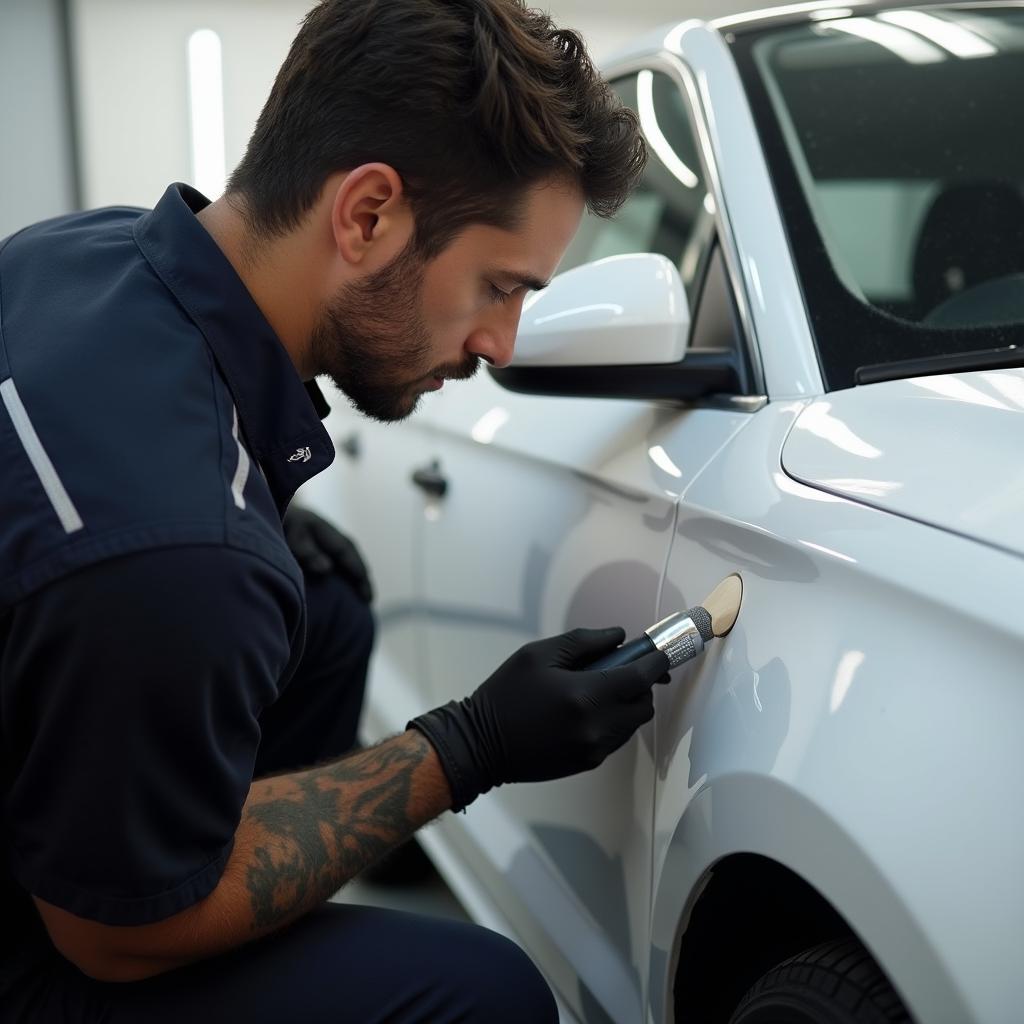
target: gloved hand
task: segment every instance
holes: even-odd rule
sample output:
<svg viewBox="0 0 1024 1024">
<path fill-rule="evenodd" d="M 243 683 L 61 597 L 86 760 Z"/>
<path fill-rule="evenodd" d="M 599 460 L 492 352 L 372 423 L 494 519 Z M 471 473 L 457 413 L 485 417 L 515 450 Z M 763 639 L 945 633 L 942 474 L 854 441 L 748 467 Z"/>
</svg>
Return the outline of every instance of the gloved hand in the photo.
<svg viewBox="0 0 1024 1024">
<path fill-rule="evenodd" d="M 361 599 L 368 604 L 372 601 L 373 591 L 367 568 L 353 542 L 327 521 L 312 511 L 292 505 L 287 511 L 283 521 L 284 535 L 290 549 L 304 571 L 317 575 L 325 575 L 331 572 L 337 572 L 347 579 Z"/>
<path fill-rule="evenodd" d="M 600 630 L 580 629 L 525 645 L 504 662 L 471 696 L 430 711 L 408 723 L 432 741 L 452 789 L 454 810 L 461 810 L 477 796 L 502 783 L 546 780 L 564 777 L 597 767 L 607 756 L 625 743 L 641 725 L 653 718 L 652 684 L 667 677 L 668 657 L 656 650 L 625 666 L 598 672 L 583 668 L 622 643 L 626 635 L 620 627 Z"/>
</svg>

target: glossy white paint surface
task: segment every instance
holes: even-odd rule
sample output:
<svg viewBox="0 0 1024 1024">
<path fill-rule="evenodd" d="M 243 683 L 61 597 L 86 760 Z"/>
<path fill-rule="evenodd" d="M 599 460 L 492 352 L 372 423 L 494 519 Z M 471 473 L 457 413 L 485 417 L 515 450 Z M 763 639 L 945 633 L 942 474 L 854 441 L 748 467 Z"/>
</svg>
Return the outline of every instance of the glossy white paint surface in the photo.
<svg viewBox="0 0 1024 1024">
<path fill-rule="evenodd" d="M 879 959 L 919 1020 L 934 1024 L 1014 1020 L 1023 990 L 1015 963 L 1024 924 L 1024 890 L 1015 880 L 1024 850 L 1024 828 L 1012 808 L 1019 804 L 1019 727 L 1024 706 L 1019 667 L 1024 657 L 1024 561 L 969 540 L 805 486 L 782 473 L 780 451 L 802 408 L 783 404 L 764 409 L 683 495 L 660 613 L 696 600 L 726 572 L 738 570 L 744 578 L 744 601 L 735 631 L 657 693 L 656 752 L 658 766 L 653 927 L 652 1006 L 663 1007 L 672 982 L 666 966 L 694 889 L 716 860 L 735 852 L 758 852 L 793 869 L 836 907 Z"/>
<path fill-rule="evenodd" d="M 717 409 L 683 411 L 658 409 L 641 402 L 539 398 L 506 392 L 485 372 L 468 384 L 433 396 L 419 419 L 450 483 L 450 495 L 429 515 L 424 530 L 423 586 L 430 699 L 435 704 L 467 694 L 521 644 L 579 626 L 622 625 L 633 635 L 655 621 L 660 583 L 672 536 L 676 499 L 720 447 L 750 420 L 747 414 Z M 582 1015 L 595 1003 L 614 1021 L 638 1020 L 642 1012 L 649 942 L 651 805 L 654 781 L 649 728 L 595 771 L 544 785 L 507 786 L 484 797 L 467 814 L 443 823 L 469 862 L 501 892 L 527 948 L 546 963 L 567 1002 Z M 501 422 L 493 435 L 480 424 Z"/>
<path fill-rule="evenodd" d="M 413 472 L 429 464 L 429 449 L 424 438 L 415 431 L 400 430 L 367 419 L 351 409 L 346 398 L 324 379 L 319 382 L 333 411 L 325 423 L 338 451 L 331 469 L 307 482 L 296 497 L 296 502 L 321 512 L 354 538 L 369 567 L 376 594 L 374 607 L 378 630 L 372 672 L 376 692 L 370 694 L 369 705 L 380 699 L 395 708 L 427 710 L 419 691 L 423 659 L 422 624 L 416 604 L 422 557 L 422 527 L 421 494 L 410 481 Z M 391 732 L 403 730 L 409 714 L 390 728 Z"/>
<path fill-rule="evenodd" d="M 1024 465 L 1020 458 L 1024 426 L 1024 369 L 1008 369 L 931 376 L 881 383 L 831 394 L 810 404 L 798 419 L 783 452 L 783 465 L 788 475 L 826 491 L 1023 554 L 1024 550 Z"/>
<path fill-rule="evenodd" d="M 513 366 L 583 366 L 661 364 L 678 362 L 684 355 L 690 326 L 688 302 L 678 269 L 663 255 L 643 253 L 608 257 L 559 274 L 545 290 L 533 293 L 525 302 L 515 349 Z"/>
</svg>

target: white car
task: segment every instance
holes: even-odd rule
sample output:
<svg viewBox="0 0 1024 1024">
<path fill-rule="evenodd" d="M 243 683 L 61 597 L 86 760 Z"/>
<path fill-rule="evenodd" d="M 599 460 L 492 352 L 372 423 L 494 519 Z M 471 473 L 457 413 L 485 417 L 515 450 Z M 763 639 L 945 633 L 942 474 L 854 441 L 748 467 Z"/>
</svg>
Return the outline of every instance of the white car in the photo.
<svg viewBox="0 0 1024 1024">
<path fill-rule="evenodd" d="M 502 787 L 422 832 L 423 845 L 475 919 L 515 936 L 548 976 L 567 1020 L 598 1022 L 1011 1024 L 1024 1019 L 1024 741 L 1024 280 L 1024 4 L 999 2 L 890 8 L 847 1 L 842 6 L 810 3 L 707 23 L 687 21 L 642 40 L 604 70 L 625 102 L 637 109 L 652 152 L 647 180 L 614 222 L 586 219 L 557 279 L 525 309 L 514 364 L 431 396 L 408 423 L 386 427 L 356 417 L 335 394 L 336 466 L 301 497 L 358 539 L 376 576 L 380 628 L 364 732 L 371 741 L 402 730 L 411 716 L 472 690 L 521 644 L 579 626 L 623 625 L 629 635 L 701 601 L 726 574 L 740 573 L 745 591 L 736 628 L 656 689 L 656 718 L 597 770 L 558 782 Z"/>
</svg>

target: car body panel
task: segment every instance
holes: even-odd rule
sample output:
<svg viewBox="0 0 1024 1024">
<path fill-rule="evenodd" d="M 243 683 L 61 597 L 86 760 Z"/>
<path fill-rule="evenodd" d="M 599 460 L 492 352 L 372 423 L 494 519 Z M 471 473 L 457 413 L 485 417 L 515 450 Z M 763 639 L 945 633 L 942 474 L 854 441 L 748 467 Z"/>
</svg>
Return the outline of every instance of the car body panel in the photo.
<svg viewBox="0 0 1024 1024">
<path fill-rule="evenodd" d="M 1024 555 L 1024 470 L 1018 464 L 1024 425 L 1024 369 L 1005 369 L 953 374 L 942 374 L 887 382 L 833 393 L 810 404 L 798 419 L 783 453 L 784 470 L 793 478 L 830 492 Z"/>
<path fill-rule="evenodd" d="M 652 942 L 652 1008 L 660 1011 L 671 989 L 670 954 L 701 876 L 729 853 L 758 852 L 781 863 L 810 883 L 842 914 L 884 966 L 918 1020 L 933 1024 L 1014 1020 L 1021 994 L 1015 965 L 1024 917 L 1024 891 L 1014 880 L 1024 856 L 1024 828 L 1011 808 L 1019 804 L 1019 730 L 1024 704 L 1018 669 L 1024 656 L 1024 561 L 958 536 L 799 484 L 781 470 L 782 445 L 806 407 L 800 402 L 768 405 L 688 489 L 682 499 L 660 612 L 696 600 L 727 572 L 740 571 L 744 581 L 743 605 L 734 631 L 657 693 L 656 740 L 657 775 Z"/>
<path fill-rule="evenodd" d="M 326 379 L 319 383 L 332 409 L 325 423 L 338 451 L 332 470 L 308 481 L 296 496 L 297 503 L 318 510 L 354 538 L 370 572 L 375 591 L 375 607 L 378 633 L 373 659 L 373 675 L 376 689 L 390 707 L 410 712 L 396 727 L 402 730 L 411 716 L 426 710 L 418 693 L 417 680 L 424 656 L 421 613 L 418 598 L 422 545 L 423 514 L 410 476 L 430 463 L 427 439 L 415 431 L 396 431 L 391 426 L 369 420 L 351 408 L 346 397 Z"/>
<path fill-rule="evenodd" d="M 467 694 L 521 644 L 579 626 L 621 625 L 634 635 L 653 622 L 679 494 L 723 445 L 750 421 L 749 414 L 728 409 L 660 409 L 642 402 L 539 398 L 505 392 L 485 373 L 457 389 L 432 396 L 419 420 L 450 483 L 450 494 L 429 513 L 424 532 L 424 575 L 430 696 L 437 704 Z M 654 783 L 649 726 L 597 770 L 543 785 L 507 786 L 481 798 L 461 824 L 466 837 L 503 873 L 510 897 L 528 909 L 533 929 L 522 938 L 532 951 L 539 930 L 562 951 L 583 987 L 561 994 L 579 1013 L 599 1007 L 612 1020 L 639 1020 L 646 977 L 649 927 L 651 801 Z M 666 458 L 667 447 L 679 453 L 677 463 Z"/>
</svg>

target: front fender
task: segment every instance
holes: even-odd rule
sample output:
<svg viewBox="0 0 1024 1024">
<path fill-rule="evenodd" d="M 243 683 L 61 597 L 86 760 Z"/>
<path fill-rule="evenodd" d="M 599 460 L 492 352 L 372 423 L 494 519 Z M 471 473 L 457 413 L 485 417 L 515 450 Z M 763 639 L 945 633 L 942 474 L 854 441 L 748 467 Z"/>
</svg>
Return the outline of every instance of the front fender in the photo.
<svg viewBox="0 0 1024 1024">
<path fill-rule="evenodd" d="M 1024 824 L 1021 819 L 1024 632 L 1024 559 L 999 549 L 808 487 L 785 476 L 779 454 L 800 405 L 768 405 L 698 477 L 681 502 L 659 614 L 694 605 L 728 572 L 741 572 L 745 594 L 735 629 L 657 690 L 651 1001 L 664 1000 L 672 985 L 668 961 L 704 876 L 718 860 L 736 853 L 758 853 L 788 868 L 818 891 L 870 948 L 921 1024 L 1002 1024 L 1019 1018 L 1024 992 L 1017 956 L 1024 940 Z"/>
<path fill-rule="evenodd" d="M 877 866 L 826 810 L 774 778 L 743 773 L 718 778 L 694 797 L 667 843 L 654 890 L 648 994 L 653 1021 L 669 1020 L 680 944 L 691 914 L 715 866 L 729 856 L 739 853 L 755 853 L 788 868 L 826 899 L 885 968 L 921 1024 L 963 1024 L 973 1018 L 932 945 L 896 889 Z M 907 978 L 919 978 L 922 983 L 906 991 Z"/>
</svg>

